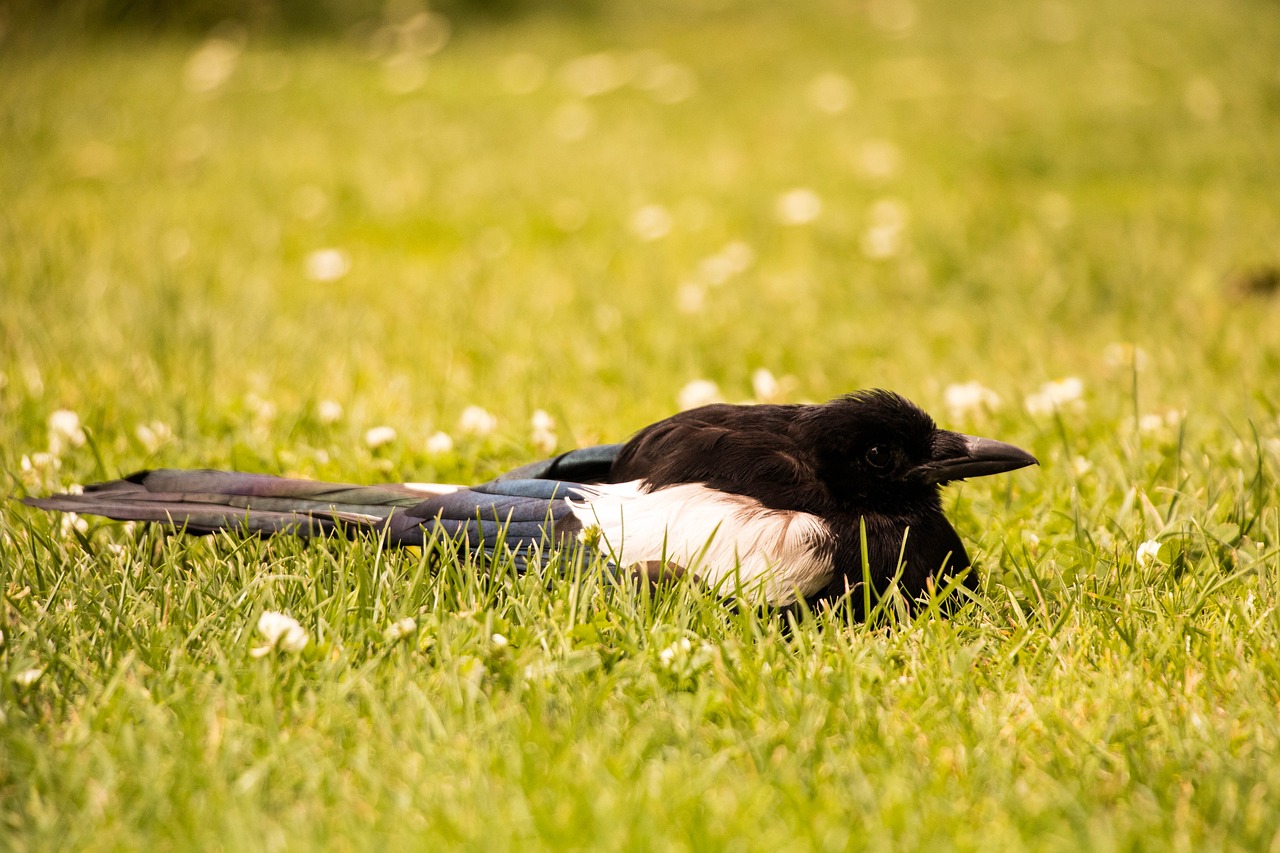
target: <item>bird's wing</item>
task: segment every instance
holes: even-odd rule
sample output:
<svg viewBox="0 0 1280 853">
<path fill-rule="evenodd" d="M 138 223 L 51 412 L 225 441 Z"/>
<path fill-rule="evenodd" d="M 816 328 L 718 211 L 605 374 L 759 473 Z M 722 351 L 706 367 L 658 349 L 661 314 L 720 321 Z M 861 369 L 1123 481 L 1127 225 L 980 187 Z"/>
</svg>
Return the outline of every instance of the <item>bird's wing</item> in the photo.
<svg viewBox="0 0 1280 853">
<path fill-rule="evenodd" d="M 827 494 L 814 475 L 811 452 L 794 439 L 791 427 L 797 407 L 715 405 L 683 412 L 639 431 L 618 454 L 609 476 L 613 483 L 641 479 L 650 490 L 683 484 L 701 484 L 714 491 L 749 496 L 774 509 L 800 509 L 821 515 Z"/>
<path fill-rule="evenodd" d="M 571 450 L 554 457 L 522 466 L 499 476 L 495 482 L 514 480 L 527 480 L 534 479 L 564 481 L 583 484 L 609 481 L 612 466 L 624 444 L 607 444 Z"/>
</svg>

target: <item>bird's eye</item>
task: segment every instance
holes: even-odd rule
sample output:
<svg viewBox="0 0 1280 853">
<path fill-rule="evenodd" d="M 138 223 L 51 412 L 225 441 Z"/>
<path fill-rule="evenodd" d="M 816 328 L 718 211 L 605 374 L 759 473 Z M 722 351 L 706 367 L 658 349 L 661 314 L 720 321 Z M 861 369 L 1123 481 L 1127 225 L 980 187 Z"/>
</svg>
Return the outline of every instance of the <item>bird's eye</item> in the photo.
<svg viewBox="0 0 1280 853">
<path fill-rule="evenodd" d="M 880 445 L 870 447 L 866 452 L 865 457 L 866 462 L 872 469 L 883 469 L 888 467 L 891 463 L 893 459 L 892 451 L 887 447 Z"/>
</svg>

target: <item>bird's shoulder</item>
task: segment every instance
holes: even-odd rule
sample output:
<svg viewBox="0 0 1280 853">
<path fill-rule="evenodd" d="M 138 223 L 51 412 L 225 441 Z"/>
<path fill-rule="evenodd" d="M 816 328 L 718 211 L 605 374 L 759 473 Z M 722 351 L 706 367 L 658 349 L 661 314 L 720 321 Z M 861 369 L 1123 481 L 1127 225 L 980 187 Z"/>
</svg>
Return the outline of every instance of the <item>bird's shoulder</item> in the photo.
<svg viewBox="0 0 1280 853">
<path fill-rule="evenodd" d="M 703 483 L 710 488 L 755 498 L 767 507 L 781 509 L 815 508 L 826 499 L 825 489 L 815 476 L 812 454 L 796 436 L 794 426 L 797 414 L 805 407 L 793 405 L 740 405 L 718 404 L 679 413 L 640 430 L 619 452 L 609 476 L 615 482 L 642 480 L 651 490 L 686 483 Z"/>
</svg>

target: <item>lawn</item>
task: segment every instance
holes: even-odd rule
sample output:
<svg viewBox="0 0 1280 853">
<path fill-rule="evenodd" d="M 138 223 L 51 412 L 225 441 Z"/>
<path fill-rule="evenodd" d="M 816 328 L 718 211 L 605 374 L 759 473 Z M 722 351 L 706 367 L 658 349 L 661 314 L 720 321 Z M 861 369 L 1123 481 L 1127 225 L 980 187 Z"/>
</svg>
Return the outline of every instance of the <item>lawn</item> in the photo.
<svg viewBox="0 0 1280 853">
<path fill-rule="evenodd" d="M 289 36 L 224 25 L 204 37 L 12 24 L 0 30 L 0 463 L 0 844 L 8 849 L 819 849 L 1256 850 L 1280 847 L 1280 19 L 1268 2 L 1173 3 L 722 0 L 608 4 L 592 13 L 445 21 L 390 3 L 386 18 L 330 36 Z M 696 396 L 816 402 L 864 386 L 895 388 L 949 427 L 1026 446 L 1043 466 L 948 488 L 945 505 L 983 573 L 980 594 L 948 619 L 885 614 L 868 626 L 821 612 L 788 624 L 767 613 L 730 609 L 694 585 L 639 592 L 587 562 L 550 580 L 429 551 L 384 551 L 377 542 L 167 538 L 156 529 L 42 515 L 15 500 L 150 467 L 218 467 L 347 481 L 475 481 L 560 448 L 623 438 Z M 262 654 L 258 618 L 286 612 L 307 632 L 304 649 Z"/>
</svg>

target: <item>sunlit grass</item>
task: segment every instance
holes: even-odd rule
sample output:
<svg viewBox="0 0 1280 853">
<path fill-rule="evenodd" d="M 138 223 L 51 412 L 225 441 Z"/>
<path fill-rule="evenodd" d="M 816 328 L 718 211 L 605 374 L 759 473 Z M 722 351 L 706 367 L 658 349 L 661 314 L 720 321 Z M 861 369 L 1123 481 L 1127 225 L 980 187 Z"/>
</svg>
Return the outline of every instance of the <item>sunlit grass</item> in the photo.
<svg viewBox="0 0 1280 853">
<path fill-rule="evenodd" d="M 982 592 L 954 617 L 853 627 L 826 613 L 787 623 L 684 586 L 649 594 L 568 556 L 545 578 L 435 552 L 384 552 L 375 540 L 317 542 L 168 539 L 149 529 L 40 515 L 9 500 L 0 513 L 0 839 L 22 848 L 403 846 L 657 848 L 1268 849 L 1280 828 L 1277 467 L 1280 463 L 1280 302 L 1265 284 L 1280 259 L 1280 84 L 1274 60 L 1280 25 L 1265 5 L 877 3 L 621 7 L 600 16 L 457 26 L 442 48 L 428 30 L 279 42 L 224 28 L 209 39 L 54 41 L 52 34 L 11 33 L 0 54 L 0 458 L 11 496 L 52 491 L 150 466 L 215 466 L 350 481 L 470 481 L 570 445 L 615 440 L 695 399 L 817 401 L 857 387 L 888 386 L 924 404 L 944 425 L 1029 447 L 1043 467 L 950 489 L 947 507 L 983 572 Z"/>
</svg>

